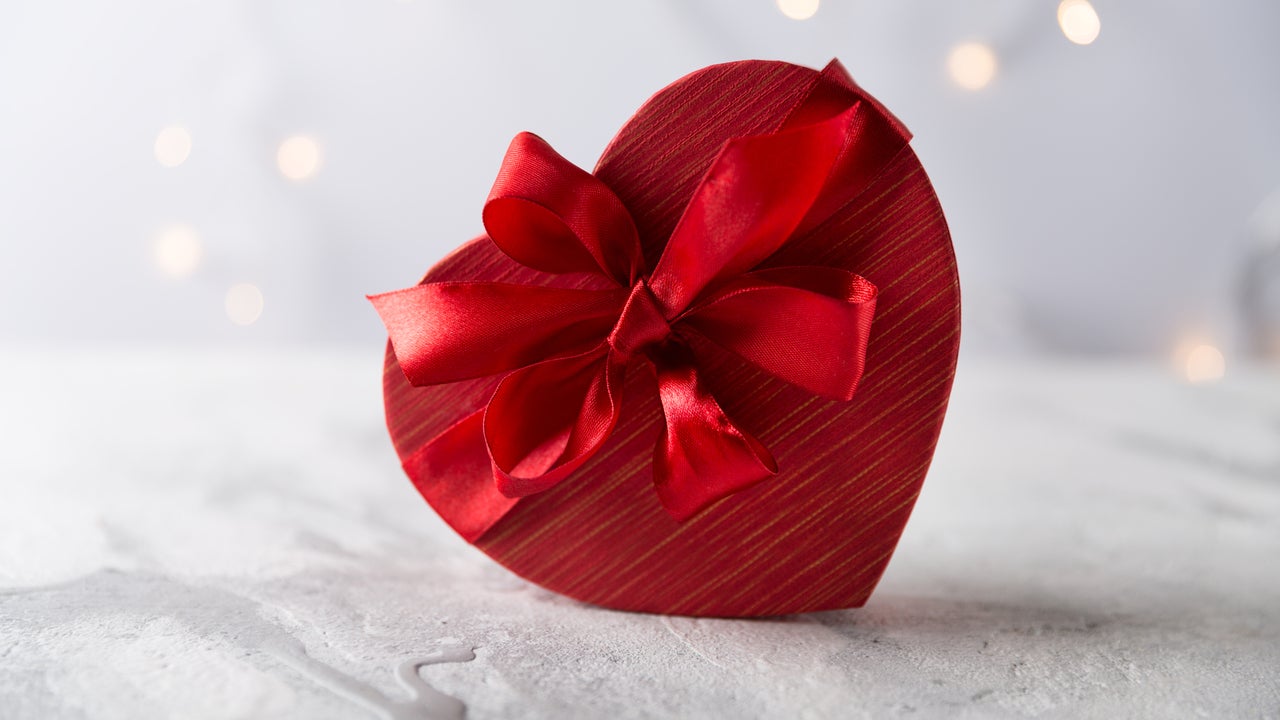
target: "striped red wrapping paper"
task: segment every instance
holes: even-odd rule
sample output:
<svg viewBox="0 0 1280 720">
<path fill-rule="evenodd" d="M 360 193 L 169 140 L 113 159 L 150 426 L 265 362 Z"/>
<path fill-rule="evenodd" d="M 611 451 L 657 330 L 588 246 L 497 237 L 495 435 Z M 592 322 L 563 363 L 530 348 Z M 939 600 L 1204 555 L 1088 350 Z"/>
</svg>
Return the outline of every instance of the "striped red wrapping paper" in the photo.
<svg viewBox="0 0 1280 720">
<path fill-rule="evenodd" d="M 623 610 L 724 617 L 771 615 L 862 606 L 883 573 L 920 491 L 941 427 L 956 366 L 960 320 L 959 289 L 954 254 L 942 210 L 916 155 L 907 147 L 893 152 L 867 185 L 841 200 L 819 224 L 796 233 L 760 267 L 821 266 L 840 268 L 868 279 L 879 289 L 862 378 L 851 401 L 825 399 L 788 384 L 696 335 L 690 339 L 703 379 L 730 418 L 762 443 L 777 463 L 777 474 L 718 501 L 687 520 L 677 521 L 661 506 L 653 486 L 654 447 L 664 421 L 649 368 L 637 363 L 627 370 L 620 419 L 602 448 L 563 481 L 551 488 L 516 500 L 472 542 L 496 561 L 532 582 L 582 601 Z M 653 267 L 703 176 L 728 139 L 776 131 L 814 94 L 852 92 L 879 112 L 883 109 L 850 81 L 846 91 L 828 81 L 845 71 L 835 62 L 823 72 L 779 62 L 746 61 L 708 67 L 676 81 L 649 100 L 615 137 L 592 172 L 620 198 L 636 224 L 647 265 Z M 389 345 L 384 373 L 386 413 L 390 435 L 412 481 L 447 522 L 459 528 L 467 508 L 453 499 L 439 469 L 420 463 L 421 449 L 451 426 L 486 406 L 502 375 L 420 387 L 411 386 Z M 431 269 L 423 282 L 480 280 L 560 287 L 586 287 L 575 275 L 550 275 L 519 265 L 483 236 L 466 244 Z M 470 482 L 492 482 L 491 467 L 451 468 Z"/>
</svg>

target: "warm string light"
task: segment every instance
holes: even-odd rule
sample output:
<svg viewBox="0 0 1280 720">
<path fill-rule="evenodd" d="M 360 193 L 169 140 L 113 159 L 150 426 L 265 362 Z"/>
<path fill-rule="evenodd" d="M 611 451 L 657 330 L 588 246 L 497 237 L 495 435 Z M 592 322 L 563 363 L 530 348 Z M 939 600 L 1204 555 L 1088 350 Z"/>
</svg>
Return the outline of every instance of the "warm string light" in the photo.
<svg viewBox="0 0 1280 720">
<path fill-rule="evenodd" d="M 203 248 L 200 236 L 190 225 L 179 224 L 166 227 L 157 232 L 152 243 L 152 259 L 158 271 L 169 277 L 180 278 L 189 276 L 198 268 L 203 258 Z M 318 145 L 314 139 L 304 136 L 292 136 L 281 142 L 277 149 L 276 161 L 279 171 L 287 178 L 298 181 L 309 179 L 318 171 L 321 159 Z M 224 300 L 224 308 L 228 318 L 237 325 L 248 326 L 258 321 L 264 309 L 264 298 L 260 289 L 252 283 L 238 283 L 228 288 Z M 162 128 L 157 135 L 153 147 L 155 159 L 162 167 L 173 168 L 183 164 L 189 157 L 192 145 L 190 132 L 184 127 L 175 125 Z"/>
<path fill-rule="evenodd" d="M 181 165 L 189 156 L 192 144 L 190 134 L 187 129 L 181 126 L 169 126 L 160 130 L 154 142 L 153 149 L 156 160 L 162 167 L 171 168 Z"/>
<path fill-rule="evenodd" d="M 286 139 L 279 146 L 276 157 L 278 169 L 287 178 L 297 181 L 305 180 L 311 177 L 317 172 L 320 162 L 320 154 L 318 146 L 314 139 L 304 136 L 294 136 Z"/>
<path fill-rule="evenodd" d="M 154 263 L 161 273 L 169 277 L 178 278 L 189 276 L 196 270 L 202 258 L 202 244 L 199 236 L 195 229 L 186 225 L 175 225 L 164 228 L 156 234 L 152 247 Z"/>
<path fill-rule="evenodd" d="M 785 16 L 794 20 L 806 20 L 814 16 L 819 8 L 820 0 L 776 0 L 776 4 L 780 12 Z"/>
<path fill-rule="evenodd" d="M 158 232 L 153 245 L 153 260 L 161 273 L 175 278 L 188 276 L 199 266 L 203 253 L 200 238 L 194 229 L 185 225 L 175 225 Z M 990 46 L 980 42 L 967 42 L 954 47 L 947 57 L 947 68 L 952 80 L 963 89 L 977 91 L 989 85 L 997 74 L 998 64 L 996 54 Z M 293 136 L 284 140 L 277 149 L 276 160 L 279 171 L 288 179 L 300 181 L 313 177 L 320 167 L 320 150 L 314 139 L 304 136 Z M 1058 23 L 1065 37 L 1073 43 L 1087 45 L 1095 41 L 1100 32 L 1100 19 L 1089 0 L 1061 0 L 1057 10 Z M 229 318 L 238 325 L 249 325 L 257 321 L 263 310 L 262 292 L 252 284 L 242 283 L 233 286 L 226 292 L 225 307 Z M 160 165 L 167 168 L 178 167 L 188 159 L 192 145 L 191 135 L 185 127 L 175 125 L 161 129 L 154 142 L 154 155 Z M 1189 382 L 1210 382 L 1221 378 L 1225 371 L 1225 361 L 1221 352 L 1211 345 L 1198 345 L 1187 355 L 1185 373 Z M 789 19 L 804 20 L 812 18 L 820 8 L 820 0 L 776 0 L 777 9 Z"/>
<path fill-rule="evenodd" d="M 998 64 L 996 53 L 989 45 L 979 42 L 965 42 L 954 47 L 947 57 L 947 70 L 952 80 L 962 88 L 975 91 L 987 87 L 997 74 Z M 1081 45 L 1088 45 L 1095 41 L 1100 32 L 1100 18 L 1089 0 L 1061 0 L 1057 10 L 1058 23 L 1065 37 L 1072 42 Z M 779 0 L 780 8 L 784 0 Z"/>
<path fill-rule="evenodd" d="M 1067 39 L 1073 43 L 1080 45 L 1088 45 L 1095 41 L 1100 32 L 1100 20 L 1095 9 L 1088 0 L 1062 0 L 1058 7 L 1057 17 L 1060 28 Z"/>
<path fill-rule="evenodd" d="M 183 277 L 193 273 L 203 256 L 199 236 L 189 226 L 173 226 L 158 234 L 153 250 L 155 263 L 164 274 L 174 277 Z M 994 80 L 998 67 L 997 55 L 989 45 L 978 42 L 966 42 L 954 47 L 947 57 L 947 69 L 952 80 L 962 88 L 975 91 L 983 89 Z M 297 181 L 307 180 L 317 174 L 321 159 L 319 147 L 314 138 L 298 135 L 281 141 L 276 154 L 277 167 L 284 177 Z M 1094 41 L 1100 30 L 1100 21 L 1089 0 L 1062 0 L 1058 8 L 1058 22 L 1065 36 L 1072 42 L 1084 45 Z M 240 325 L 251 325 L 260 317 L 263 307 L 262 292 L 254 285 L 243 283 L 228 289 L 225 305 L 229 319 Z M 191 135 L 183 126 L 171 126 L 161 129 L 153 147 L 156 159 L 163 167 L 177 167 L 186 161 L 191 151 Z M 1221 353 L 1209 345 L 1197 347 L 1188 358 L 1187 377 L 1194 382 L 1210 380 L 1215 367 L 1220 378 L 1223 366 Z M 779 11 L 788 18 L 802 20 L 813 18 L 820 6 L 820 0 L 775 0 Z M 1217 354 L 1216 366 L 1211 352 Z"/>
<path fill-rule="evenodd" d="M 962 88 L 975 91 L 983 88 L 990 84 L 997 71 L 997 61 L 995 53 L 989 45 L 977 42 L 966 42 L 953 48 L 947 57 L 947 69 L 953 81 Z"/>
<path fill-rule="evenodd" d="M 233 323 L 243 326 L 248 326 L 257 321 L 263 312 L 264 298 L 259 288 L 249 283 L 242 283 L 231 286 L 226 293 L 224 305 L 227 316 Z"/>
<path fill-rule="evenodd" d="M 1198 344 L 1187 352 L 1183 365 L 1184 376 L 1188 382 L 1198 384 L 1215 382 L 1222 379 L 1225 374 L 1225 359 L 1223 354 L 1217 347 L 1207 344 Z"/>
</svg>

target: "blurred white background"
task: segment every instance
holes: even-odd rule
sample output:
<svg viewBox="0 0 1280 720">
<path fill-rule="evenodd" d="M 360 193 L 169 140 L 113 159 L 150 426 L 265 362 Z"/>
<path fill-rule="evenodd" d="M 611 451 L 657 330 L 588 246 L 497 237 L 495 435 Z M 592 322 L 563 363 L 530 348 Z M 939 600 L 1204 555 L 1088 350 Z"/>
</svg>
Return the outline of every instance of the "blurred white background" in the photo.
<svg viewBox="0 0 1280 720">
<path fill-rule="evenodd" d="M 1280 3 L 1193 0 L 666 0 L 628 3 L 415 0 L 5 0 L 0 6 L 0 345 L 85 346 L 379 344 L 385 336 L 364 295 L 411 284 L 443 254 L 481 231 L 479 211 L 511 135 L 528 129 L 544 136 L 567 157 L 588 168 L 621 124 L 652 92 L 707 63 L 759 57 L 821 66 L 834 56 L 915 131 L 914 147 L 931 175 L 953 228 L 965 299 L 965 352 L 983 354 L 1121 353 L 1183 361 L 1197 344 L 1218 347 L 1231 363 L 1233 356 L 1262 352 L 1280 334 Z M 1218 351 L 1199 347 L 1191 361 L 1220 372 Z"/>
</svg>

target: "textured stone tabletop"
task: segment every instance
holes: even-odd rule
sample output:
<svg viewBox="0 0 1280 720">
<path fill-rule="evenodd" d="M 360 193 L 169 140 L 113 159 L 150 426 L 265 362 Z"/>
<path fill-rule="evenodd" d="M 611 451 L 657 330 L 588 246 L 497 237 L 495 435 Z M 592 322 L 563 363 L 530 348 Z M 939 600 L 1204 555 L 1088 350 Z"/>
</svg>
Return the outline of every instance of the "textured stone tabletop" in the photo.
<svg viewBox="0 0 1280 720">
<path fill-rule="evenodd" d="M 1156 365 L 962 363 L 942 443 L 912 522 L 878 591 L 865 609 L 751 621 L 704 620 L 627 614 L 586 607 L 528 585 L 454 537 L 403 478 L 381 422 L 379 354 L 317 351 L 279 355 L 116 353 L 0 352 L 0 718 L 387 718 L 762 717 L 1280 717 L 1280 373 L 1232 368 L 1222 383 L 1192 387 Z"/>
</svg>

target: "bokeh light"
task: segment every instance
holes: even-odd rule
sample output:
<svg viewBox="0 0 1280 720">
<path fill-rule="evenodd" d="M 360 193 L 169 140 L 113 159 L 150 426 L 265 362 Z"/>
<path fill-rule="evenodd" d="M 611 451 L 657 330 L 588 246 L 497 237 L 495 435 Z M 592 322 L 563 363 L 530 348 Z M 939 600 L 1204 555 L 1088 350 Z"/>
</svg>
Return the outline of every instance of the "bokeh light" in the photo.
<svg viewBox="0 0 1280 720">
<path fill-rule="evenodd" d="M 781 13 L 787 17 L 796 20 L 805 20 L 814 16 L 819 8 L 820 0 L 776 0 L 777 6 Z"/>
<path fill-rule="evenodd" d="M 169 126 L 160 130 L 155 140 L 153 149 L 157 162 L 164 167 L 170 168 L 177 167 L 187 160 L 191 151 L 192 143 L 189 131 L 181 126 Z"/>
<path fill-rule="evenodd" d="M 1187 355 L 1184 364 L 1185 378 L 1192 383 L 1205 383 L 1214 382 L 1222 379 L 1225 373 L 1225 359 L 1223 354 L 1217 347 L 1207 344 L 1200 344 L 1192 348 Z"/>
<path fill-rule="evenodd" d="M 154 263 L 161 273 L 169 277 L 178 278 L 189 276 L 197 269 L 203 256 L 202 243 L 199 235 L 195 229 L 187 225 L 173 225 L 161 229 L 155 236 L 152 247 Z"/>
<path fill-rule="evenodd" d="M 947 66 L 950 77 L 960 87 L 970 90 L 978 90 L 987 86 L 993 79 L 997 70 L 997 61 L 995 53 L 988 45 L 976 42 L 967 42 L 954 47 L 947 57 Z"/>
<path fill-rule="evenodd" d="M 238 325 L 245 326 L 250 325 L 257 321 L 263 312 L 264 304 L 264 298 L 259 288 L 251 283 L 239 283 L 228 289 L 225 299 L 225 308 L 227 315 L 232 322 Z"/>
<path fill-rule="evenodd" d="M 1058 23 L 1067 39 L 1076 44 L 1083 45 L 1091 44 L 1098 36 L 1100 32 L 1100 19 L 1089 0 L 1062 0 L 1058 7 L 1057 14 Z"/>
<path fill-rule="evenodd" d="M 318 145 L 314 139 L 304 136 L 293 136 L 283 141 L 278 148 L 276 160 L 280 172 L 287 178 L 300 181 L 310 178 L 317 172 L 320 162 L 320 153 Z"/>
</svg>

